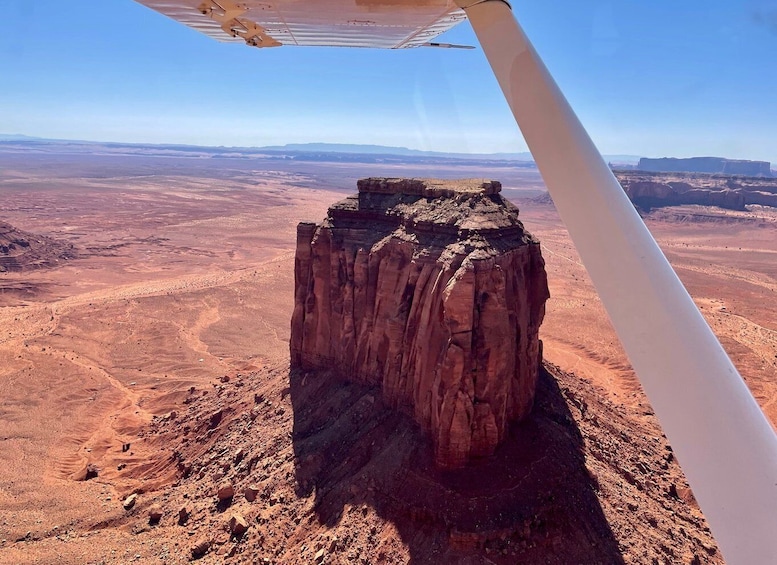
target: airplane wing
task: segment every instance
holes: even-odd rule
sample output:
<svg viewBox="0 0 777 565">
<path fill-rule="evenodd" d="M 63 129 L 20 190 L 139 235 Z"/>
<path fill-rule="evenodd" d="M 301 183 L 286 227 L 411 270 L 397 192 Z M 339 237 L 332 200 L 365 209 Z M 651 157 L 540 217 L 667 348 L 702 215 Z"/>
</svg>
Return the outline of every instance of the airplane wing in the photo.
<svg viewBox="0 0 777 565">
<path fill-rule="evenodd" d="M 464 12 L 451 0 L 316 0 L 312 1 L 290 0 L 137 0 L 142 4 L 220 41 L 245 43 L 255 47 L 270 47 L 283 45 L 316 46 L 367 47 L 398 49 L 424 46 L 457 47 L 452 45 L 432 43 L 432 39 L 466 19 Z"/>
</svg>

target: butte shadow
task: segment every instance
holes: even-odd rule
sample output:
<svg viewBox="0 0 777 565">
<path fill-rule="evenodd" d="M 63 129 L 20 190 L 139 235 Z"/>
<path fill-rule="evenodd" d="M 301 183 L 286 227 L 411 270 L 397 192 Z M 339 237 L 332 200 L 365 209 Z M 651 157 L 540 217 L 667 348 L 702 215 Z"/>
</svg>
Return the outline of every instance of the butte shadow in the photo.
<svg viewBox="0 0 777 565">
<path fill-rule="evenodd" d="M 298 497 L 314 496 L 314 513 L 319 522 L 333 527 L 340 521 L 345 508 L 367 506 L 395 526 L 415 563 L 623 563 L 620 550 L 597 498 L 597 482 L 586 469 L 583 438 L 552 373 L 544 366 L 539 374 L 534 409 L 522 422 L 511 425 L 507 437 L 492 456 L 472 461 L 464 468 L 442 471 L 435 465 L 431 440 L 410 417 L 384 404 L 378 388 L 346 381 L 332 373 L 291 371 L 290 395 L 294 411 L 293 442 Z"/>
</svg>

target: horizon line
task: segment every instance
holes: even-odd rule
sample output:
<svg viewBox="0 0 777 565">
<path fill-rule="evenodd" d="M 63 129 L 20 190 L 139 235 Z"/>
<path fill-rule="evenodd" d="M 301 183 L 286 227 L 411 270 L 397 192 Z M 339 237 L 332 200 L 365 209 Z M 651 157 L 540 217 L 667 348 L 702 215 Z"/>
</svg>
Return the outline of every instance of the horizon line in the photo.
<svg viewBox="0 0 777 565">
<path fill-rule="evenodd" d="M 293 146 L 311 146 L 315 145 L 337 147 L 358 147 L 393 150 L 397 150 L 431 156 L 502 156 L 507 157 L 514 156 L 529 156 L 531 159 L 514 159 L 524 162 L 534 162 L 533 156 L 529 150 L 521 151 L 504 151 L 487 153 L 443 151 L 420 149 L 402 146 L 395 146 L 376 144 L 345 142 L 288 142 L 282 145 L 247 146 L 233 145 L 207 145 L 179 142 L 152 142 L 54 138 L 43 137 L 17 133 L 8 133 L 0 132 L 0 143 L 19 142 L 29 141 L 34 142 L 77 143 L 101 145 L 112 145 L 150 147 L 176 147 L 196 149 L 249 150 L 280 151 L 278 150 L 301 151 L 303 149 L 292 149 Z M 650 158 L 655 159 L 717 158 L 735 161 L 767 162 L 772 168 L 777 162 L 755 159 L 745 159 L 706 155 L 694 155 L 687 157 L 678 157 L 666 155 L 659 157 L 648 157 L 644 155 L 624 153 L 600 153 L 605 160 L 609 157 L 622 157 L 632 159 Z M 314 151 L 325 153 L 350 153 L 331 149 L 319 149 Z M 393 153 L 385 152 L 376 154 L 397 155 Z"/>
</svg>

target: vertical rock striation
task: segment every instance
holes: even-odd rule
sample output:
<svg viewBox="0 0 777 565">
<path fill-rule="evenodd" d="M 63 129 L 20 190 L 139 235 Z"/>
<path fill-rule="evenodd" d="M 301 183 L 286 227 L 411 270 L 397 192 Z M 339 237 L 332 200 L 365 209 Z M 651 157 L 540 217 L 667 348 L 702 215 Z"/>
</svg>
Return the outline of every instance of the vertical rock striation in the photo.
<svg viewBox="0 0 777 565">
<path fill-rule="evenodd" d="M 539 242 L 528 233 L 518 219 L 518 209 L 500 195 L 501 185 L 494 181 L 439 181 L 416 179 L 365 179 L 358 182 L 359 193 L 333 205 L 322 224 L 302 223 L 298 227 L 295 267 L 295 303 L 291 331 L 291 359 L 293 368 L 335 370 L 345 378 L 380 386 L 384 401 L 411 414 L 432 435 L 437 465 L 450 468 L 464 465 L 470 458 L 490 455 L 507 432 L 508 424 L 527 415 L 532 406 L 541 354 L 538 332 L 549 293 Z"/>
</svg>

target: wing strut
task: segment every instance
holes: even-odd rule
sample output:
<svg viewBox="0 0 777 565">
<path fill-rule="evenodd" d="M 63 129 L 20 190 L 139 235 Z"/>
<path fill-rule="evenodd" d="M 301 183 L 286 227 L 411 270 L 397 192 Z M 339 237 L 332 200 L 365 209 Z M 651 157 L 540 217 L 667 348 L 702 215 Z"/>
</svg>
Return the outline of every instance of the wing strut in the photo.
<svg viewBox="0 0 777 565">
<path fill-rule="evenodd" d="M 777 437 L 745 384 L 564 97 L 504 0 L 458 0 L 468 17 L 561 216 L 606 309 L 629 358 L 651 402 L 728 563 L 745 565 L 777 563 Z"/>
</svg>

